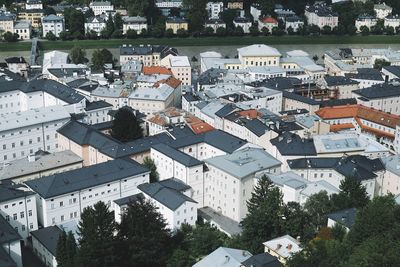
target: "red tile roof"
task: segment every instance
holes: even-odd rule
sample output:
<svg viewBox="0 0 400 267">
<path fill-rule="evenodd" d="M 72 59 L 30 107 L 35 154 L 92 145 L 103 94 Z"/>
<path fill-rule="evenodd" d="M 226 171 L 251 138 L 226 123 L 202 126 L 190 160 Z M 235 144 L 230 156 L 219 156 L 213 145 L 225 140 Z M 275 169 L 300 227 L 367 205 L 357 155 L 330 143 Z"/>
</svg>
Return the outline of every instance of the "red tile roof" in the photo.
<svg viewBox="0 0 400 267">
<path fill-rule="evenodd" d="M 143 69 L 143 74 L 147 75 L 158 74 L 163 74 L 172 75 L 172 74 L 171 70 L 167 69 L 166 67 L 154 66 L 144 66 Z"/>
</svg>

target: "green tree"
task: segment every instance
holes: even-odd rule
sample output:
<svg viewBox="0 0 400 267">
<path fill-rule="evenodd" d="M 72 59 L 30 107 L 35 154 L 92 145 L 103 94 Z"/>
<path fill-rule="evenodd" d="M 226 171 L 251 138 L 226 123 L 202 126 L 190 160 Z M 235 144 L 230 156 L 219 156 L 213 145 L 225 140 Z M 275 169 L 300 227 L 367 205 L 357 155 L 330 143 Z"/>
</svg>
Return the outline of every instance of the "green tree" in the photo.
<svg viewBox="0 0 400 267">
<path fill-rule="evenodd" d="M 376 59 L 374 63 L 374 66 L 372 66 L 376 69 L 383 70 L 381 69 L 385 66 L 390 66 L 391 63 L 383 59 Z"/>
<path fill-rule="evenodd" d="M 116 229 L 113 212 L 109 211 L 107 205 L 101 201 L 91 206 L 85 207 L 81 215 L 81 219 L 78 225 L 78 229 L 80 237 L 79 242 L 80 247 L 78 261 L 80 266 L 93 267 L 101 267 L 116 266 L 115 247 L 114 249 L 115 243 L 114 233 Z"/>
<path fill-rule="evenodd" d="M 84 25 L 85 19 L 84 14 L 80 11 L 74 8 L 66 8 L 64 11 L 65 25 L 66 29 L 68 29 L 71 34 L 76 33 L 74 32 L 79 32 L 84 35 Z"/>
<path fill-rule="evenodd" d="M 332 210 L 332 204 L 328 195 L 326 191 L 322 191 L 309 197 L 304 205 L 304 209 L 306 210 L 310 217 L 310 221 L 313 226 L 315 232 L 321 228 L 322 227 L 326 225 L 327 221 L 327 214 L 331 212 Z"/>
<path fill-rule="evenodd" d="M 126 32 L 126 37 L 129 39 L 136 39 L 138 36 L 136 31 L 132 29 L 128 29 Z"/>
<path fill-rule="evenodd" d="M 332 32 L 332 28 L 330 27 L 331 26 L 325 25 L 322 29 L 321 33 L 324 34 L 331 34 Z"/>
<path fill-rule="evenodd" d="M 54 41 L 58 38 L 54 35 L 54 33 L 50 31 L 50 32 L 47 33 L 45 37 L 45 38 L 50 41 Z"/>
<path fill-rule="evenodd" d="M 106 26 L 102 31 L 102 36 L 105 38 L 110 38 L 113 33 L 115 29 L 114 23 L 111 14 L 109 14 L 109 16 L 106 22 Z"/>
<path fill-rule="evenodd" d="M 102 70 L 103 69 L 105 64 L 108 63 L 113 63 L 113 57 L 112 53 L 109 50 L 105 49 L 98 50 L 100 49 L 94 51 L 92 57 L 91 61 L 93 65 L 94 68 L 98 70 Z"/>
<path fill-rule="evenodd" d="M 116 13 L 114 17 L 114 26 L 115 30 L 122 30 L 123 28 L 123 22 L 122 17 L 120 13 Z"/>
<path fill-rule="evenodd" d="M 69 231 L 66 238 L 65 243 L 66 241 L 65 252 L 66 250 L 67 260 L 66 258 L 67 265 L 64 266 L 66 267 L 75 267 L 77 262 L 77 254 L 78 250 L 75 238 L 72 232 L 70 231 Z"/>
<path fill-rule="evenodd" d="M 236 26 L 238 27 L 235 27 L 234 31 L 234 35 L 238 36 L 242 36 L 244 35 L 244 31 L 242 27 L 240 26 Z"/>
<path fill-rule="evenodd" d="M 191 33 L 196 32 L 200 33 L 204 27 L 205 21 L 207 17 L 207 12 L 206 8 L 207 0 L 183 0 L 182 5 L 183 3 L 183 8 L 187 10 L 187 16 L 189 20 L 189 29 Z"/>
<path fill-rule="evenodd" d="M 259 180 L 251 195 L 251 197 L 247 203 L 248 213 L 242 222 L 243 227 L 242 238 L 244 246 L 251 252 L 257 253 L 262 251 L 262 242 L 278 236 L 282 234 L 283 222 L 283 208 L 282 195 L 279 189 L 273 186 L 273 184 L 267 176 L 263 175 Z"/>
<path fill-rule="evenodd" d="M 360 29 L 362 35 L 365 36 L 369 35 L 370 31 L 370 29 L 366 26 L 361 26 Z"/>
<path fill-rule="evenodd" d="M 139 122 L 134 114 L 131 109 L 126 107 L 121 107 L 116 113 L 114 118 L 112 127 L 111 132 L 111 136 L 123 142 L 131 141 L 143 137 L 143 130 Z"/>
<path fill-rule="evenodd" d="M 166 261 L 172 251 L 171 241 L 172 241 L 170 233 L 166 227 L 167 225 L 164 219 L 157 209 L 151 202 L 140 199 L 137 201 L 129 204 L 127 210 L 122 216 L 121 224 L 118 225 L 118 230 L 117 239 L 119 240 L 118 245 L 118 258 L 119 256 L 118 266 L 125 267 L 130 267 L 134 262 L 134 266 L 153 267 L 164 266 L 166 265 Z"/>
<path fill-rule="evenodd" d="M 263 27 L 261 30 L 262 35 L 266 36 L 270 34 L 269 29 L 267 27 Z"/>
<path fill-rule="evenodd" d="M 157 172 L 157 168 L 153 160 L 149 157 L 145 157 L 143 161 L 143 165 L 149 169 L 150 171 L 150 181 L 151 183 L 156 182 L 159 180 L 159 173 Z"/>
<path fill-rule="evenodd" d="M 341 191 L 338 195 L 332 195 L 332 199 L 334 207 L 338 210 L 343 209 L 355 207 L 357 208 L 364 207 L 369 201 L 369 199 L 365 187 L 361 185 L 361 181 L 354 177 L 346 177 L 341 183 L 339 187 Z"/>
<path fill-rule="evenodd" d="M 222 37 L 226 35 L 226 29 L 223 27 L 218 27 L 216 30 L 216 35 L 220 37 Z"/>
<path fill-rule="evenodd" d="M 205 36 L 212 36 L 214 33 L 214 29 L 211 27 L 206 27 L 205 29 L 204 27 L 203 34 Z"/>
<path fill-rule="evenodd" d="M 16 33 L 7 32 L 3 34 L 3 37 L 4 41 L 9 42 L 14 42 L 18 41 L 19 37 L 20 36 Z"/>
<path fill-rule="evenodd" d="M 184 29 L 181 28 L 177 30 L 177 36 L 181 38 L 187 37 L 188 35 L 187 31 Z"/>
<path fill-rule="evenodd" d="M 68 266 L 68 262 L 67 243 L 67 235 L 65 231 L 62 231 L 59 237 L 58 238 L 56 251 L 56 255 L 57 265 L 60 267 L 66 267 Z"/>
<path fill-rule="evenodd" d="M 86 52 L 81 47 L 74 45 L 74 46 L 70 51 L 69 55 L 71 59 L 71 61 L 75 64 L 80 64 L 85 63 L 86 60 L 85 55 L 86 57 Z"/>
<path fill-rule="evenodd" d="M 69 33 L 71 32 L 66 31 L 62 31 L 61 33 L 60 31 L 59 37 L 62 41 L 71 40 L 72 38 L 71 34 Z"/>
</svg>

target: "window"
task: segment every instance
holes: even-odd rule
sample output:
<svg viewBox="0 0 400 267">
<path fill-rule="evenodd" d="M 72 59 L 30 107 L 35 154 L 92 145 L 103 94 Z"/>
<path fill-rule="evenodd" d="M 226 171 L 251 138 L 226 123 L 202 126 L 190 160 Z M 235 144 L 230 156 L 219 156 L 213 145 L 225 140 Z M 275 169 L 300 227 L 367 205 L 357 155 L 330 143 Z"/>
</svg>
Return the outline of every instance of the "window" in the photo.
<svg viewBox="0 0 400 267">
<path fill-rule="evenodd" d="M 24 218 L 24 212 L 20 212 L 20 217 L 21 219 Z"/>
<path fill-rule="evenodd" d="M 6 220 L 7 221 L 9 222 L 10 220 L 10 216 L 8 215 L 7 214 L 5 218 Z"/>
<path fill-rule="evenodd" d="M 30 223 L 29 228 L 32 229 L 33 229 L 33 223 Z"/>
<path fill-rule="evenodd" d="M 13 219 L 16 220 L 17 220 L 17 213 L 14 213 L 13 215 Z"/>
<path fill-rule="evenodd" d="M 64 221 L 64 215 L 61 215 L 61 221 Z"/>
<path fill-rule="evenodd" d="M 25 225 L 22 225 L 22 231 L 25 231 Z"/>
<path fill-rule="evenodd" d="M 32 216 L 32 210 L 29 210 L 28 212 L 28 216 Z"/>
<path fill-rule="evenodd" d="M 55 224 L 55 218 L 53 216 L 52 220 L 52 224 Z"/>
</svg>

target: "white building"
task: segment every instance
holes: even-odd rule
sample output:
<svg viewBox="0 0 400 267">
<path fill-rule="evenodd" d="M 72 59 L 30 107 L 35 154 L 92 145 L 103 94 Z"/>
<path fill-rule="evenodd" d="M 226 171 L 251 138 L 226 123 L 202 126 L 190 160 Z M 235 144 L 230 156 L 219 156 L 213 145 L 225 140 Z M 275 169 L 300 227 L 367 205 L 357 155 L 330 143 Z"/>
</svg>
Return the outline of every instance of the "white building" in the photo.
<svg viewBox="0 0 400 267">
<path fill-rule="evenodd" d="M 204 183 L 203 162 L 191 156 L 169 146 L 165 144 L 159 144 L 152 146 L 150 153 L 151 158 L 157 167 L 158 173 L 159 171 L 160 180 L 163 180 L 171 178 L 175 178 L 190 186 L 193 190 L 193 194 L 190 196 L 202 206 L 204 206 Z"/>
<path fill-rule="evenodd" d="M 32 248 L 34 253 L 46 266 L 51 267 L 57 267 L 57 263 L 56 256 L 58 242 L 59 238 L 62 233 L 62 231 L 59 227 L 54 225 L 55 226 L 49 226 L 32 232 Z"/>
<path fill-rule="evenodd" d="M 252 22 L 249 18 L 243 17 L 236 17 L 233 21 L 233 25 L 234 25 L 236 29 L 236 27 L 240 27 L 242 28 L 244 33 L 249 33 L 250 31 L 250 27 L 252 26 Z"/>
<path fill-rule="evenodd" d="M 218 156 L 204 160 L 208 167 L 209 171 L 205 173 L 205 180 L 207 181 L 205 185 L 205 205 L 210 207 L 224 215 L 238 222 L 242 220 L 247 215 L 247 202 L 251 197 L 255 183 L 254 181 L 255 173 L 264 170 L 271 173 L 280 173 L 281 162 L 276 159 L 262 149 L 256 148 L 245 148 L 237 151 L 229 155 Z"/>
<path fill-rule="evenodd" d="M 0 153 L 0 162 L 4 163 L 30 155 L 39 150 L 53 152 L 58 149 L 57 136 L 57 129 L 69 121 L 70 115 L 63 106 L 51 106 L 20 112 L 7 114 L 1 116 L 0 129 L 0 134 L 2 137 L 0 142 L 0 146 L 2 149 Z"/>
<path fill-rule="evenodd" d="M 90 3 L 89 6 L 93 11 L 95 16 L 103 14 L 103 13 L 106 14 L 106 13 L 114 11 L 114 6 L 108 1 L 94 1 Z"/>
<path fill-rule="evenodd" d="M 400 158 L 399 154 L 382 158 L 382 162 L 385 164 L 386 172 L 384 173 L 384 177 L 382 183 L 381 192 L 380 190 L 379 195 L 383 195 L 392 194 L 396 196 L 400 194 Z"/>
<path fill-rule="evenodd" d="M 219 19 L 210 19 L 206 21 L 204 27 L 207 28 L 212 28 L 214 33 L 216 33 L 217 29 L 220 28 L 226 28 L 226 24 L 223 20 Z"/>
<path fill-rule="evenodd" d="M 142 45 L 137 46 L 127 45 L 122 45 L 120 48 L 120 56 L 119 60 L 121 65 L 131 60 L 138 60 L 145 66 L 160 66 L 160 61 L 165 57 L 170 54 L 174 55 L 178 55 L 177 50 L 173 48 L 166 46 Z"/>
<path fill-rule="evenodd" d="M 87 19 L 84 25 L 85 29 L 85 33 L 87 34 L 93 31 L 94 32 L 96 32 L 99 37 L 101 33 L 106 26 L 106 16 L 104 15 L 99 15 Z"/>
<path fill-rule="evenodd" d="M 174 231 L 181 228 L 182 224 L 186 224 L 194 226 L 197 220 L 197 213 L 198 203 L 191 198 L 191 188 L 179 180 L 173 179 L 166 180 L 154 183 L 147 183 L 139 185 L 138 189 L 142 192 L 146 199 L 150 200 L 155 205 L 166 220 L 167 226 L 170 229 Z"/>
<path fill-rule="evenodd" d="M 112 211 L 111 201 L 138 193 L 137 185 L 149 182 L 149 173 L 148 169 L 130 159 L 116 159 L 110 161 L 75 170 L 49 176 L 25 182 L 28 187 L 37 194 L 37 199 L 38 217 L 39 223 L 45 227 L 53 225 L 60 225 L 69 230 L 75 230 L 82 212 L 85 207 L 91 206 L 100 201 L 109 205 Z"/>
<path fill-rule="evenodd" d="M 378 19 L 383 19 L 390 15 L 392 12 L 392 7 L 389 6 L 384 3 L 380 4 L 378 4 L 374 5 L 374 11 Z"/>
<path fill-rule="evenodd" d="M 123 19 L 123 34 L 126 34 L 128 30 L 132 30 L 136 31 L 137 34 L 141 34 L 142 30 L 147 30 L 148 26 L 147 25 L 147 19 L 144 17 L 136 16 L 132 17 L 128 16 L 125 16 L 121 19 Z"/>
<path fill-rule="evenodd" d="M 182 0 L 156 0 L 155 3 L 156 6 L 161 9 L 179 8 L 183 7 L 182 6 Z"/>
<path fill-rule="evenodd" d="M 361 32 L 361 28 L 363 27 L 367 27 L 370 31 L 371 29 L 371 27 L 375 26 L 378 21 L 378 19 L 373 16 L 366 15 L 362 15 L 357 18 L 355 22 L 355 27 L 356 27 L 358 32 Z"/>
<path fill-rule="evenodd" d="M 262 44 L 256 44 L 245 47 L 239 48 L 237 49 L 238 53 L 238 58 L 241 62 L 242 68 L 245 68 L 255 66 L 279 66 L 281 54 L 278 50 L 272 47 Z"/>
<path fill-rule="evenodd" d="M 385 16 L 384 23 L 384 27 L 393 27 L 394 31 L 395 30 L 400 26 L 400 19 L 399 15 L 390 15 L 386 17 Z"/>
<path fill-rule="evenodd" d="M 218 18 L 219 18 L 220 13 L 223 11 L 223 2 L 208 2 L 206 8 L 207 9 L 209 18 L 213 19 Z"/>
<path fill-rule="evenodd" d="M 0 256 L 1 262 L 6 263 L 6 266 L 23 267 L 22 262 L 21 244 L 20 240 L 22 239 L 21 237 L 1 215 L 0 218 L 0 228 L 2 233 L 0 241 Z"/>
<path fill-rule="evenodd" d="M 299 29 L 304 26 L 304 20 L 297 16 L 290 16 L 292 17 L 287 17 L 285 20 L 285 29 L 287 33 L 288 31 L 288 30 L 290 27 L 293 31 L 294 32 L 298 32 Z"/>
<path fill-rule="evenodd" d="M 332 10 L 332 8 L 324 3 L 317 3 L 315 4 L 310 6 L 306 6 L 305 12 L 305 16 L 307 19 L 309 25 L 315 25 L 319 27 L 321 29 L 326 26 L 328 26 L 332 29 L 338 26 L 338 14 Z"/>
<path fill-rule="evenodd" d="M 0 215 L 5 218 L 5 219 L 25 241 L 30 236 L 30 232 L 38 229 L 38 224 L 36 204 L 36 198 L 34 193 L 29 190 L 24 186 L 12 186 L 0 185 Z"/>
<path fill-rule="evenodd" d="M 25 5 L 25 9 L 28 10 L 39 10 L 43 9 L 43 5 L 41 0 L 27 0 Z"/>
<path fill-rule="evenodd" d="M 29 40 L 31 37 L 32 26 L 31 25 L 31 21 L 27 20 L 18 20 L 14 22 L 13 33 L 15 33 L 19 35 L 19 39 L 22 40 Z"/>
<path fill-rule="evenodd" d="M 51 32 L 57 37 L 59 37 L 60 33 L 61 32 L 65 30 L 65 26 L 64 17 L 62 17 L 51 14 L 42 18 L 42 36 L 45 37 L 50 32 Z"/>
<path fill-rule="evenodd" d="M 263 243 L 265 247 L 265 252 L 270 254 L 273 256 L 277 257 L 279 261 L 283 264 L 285 264 L 287 259 L 291 257 L 292 255 L 301 251 L 303 249 L 301 248 L 299 240 L 296 239 L 288 235 L 286 235 L 268 241 Z"/>
</svg>

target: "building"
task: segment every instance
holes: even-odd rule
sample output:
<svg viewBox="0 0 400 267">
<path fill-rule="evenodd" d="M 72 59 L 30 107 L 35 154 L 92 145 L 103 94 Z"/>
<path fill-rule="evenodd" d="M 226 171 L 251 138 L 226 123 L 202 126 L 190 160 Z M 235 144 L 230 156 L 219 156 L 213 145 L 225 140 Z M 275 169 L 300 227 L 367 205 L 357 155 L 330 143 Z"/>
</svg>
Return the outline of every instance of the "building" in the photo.
<svg viewBox="0 0 400 267">
<path fill-rule="evenodd" d="M 390 15 L 391 15 L 393 8 L 389 6 L 384 3 L 380 4 L 378 4 L 374 5 L 374 11 L 378 19 L 383 19 Z"/>
<path fill-rule="evenodd" d="M 109 205 L 112 211 L 111 202 L 117 199 L 139 193 L 137 187 L 138 185 L 149 181 L 149 173 L 148 169 L 132 160 L 124 158 L 125 159 L 117 159 L 98 164 L 91 166 L 43 177 L 25 182 L 30 189 L 37 194 L 38 222 L 45 227 L 56 225 L 62 226 L 68 230 L 74 230 L 80 218 L 82 212 L 85 207 L 91 206 L 100 201 Z"/>
<path fill-rule="evenodd" d="M 333 157 L 327 158 L 329 157 L 300 158 L 288 161 L 289 168 L 307 180 L 313 182 L 323 180 L 338 188 L 339 188 L 341 182 L 346 178 L 353 178 L 360 182 L 365 188 L 368 195 L 371 199 L 380 192 L 379 185 L 383 179 L 385 168 L 380 159 L 370 159 L 365 156 L 357 155 L 351 156 Z"/>
<path fill-rule="evenodd" d="M 345 76 L 359 83 L 359 87 L 360 89 L 368 87 L 379 84 L 383 84 L 384 80 L 380 71 L 376 69 L 372 68 L 358 68 L 356 73 L 349 73 L 345 74 Z"/>
<path fill-rule="evenodd" d="M 50 32 L 51 32 L 57 37 L 59 37 L 60 33 L 64 31 L 65 30 L 64 17 L 60 17 L 52 14 L 42 18 L 42 31 L 43 37 L 47 37 L 45 36 Z"/>
<path fill-rule="evenodd" d="M 211 253 L 200 260 L 200 261 L 193 265 L 193 267 L 201 267 L 218 266 L 237 267 L 246 266 L 242 263 L 251 258 L 252 254 L 245 250 L 234 249 L 225 247 L 219 247 Z"/>
<path fill-rule="evenodd" d="M 302 28 L 304 25 L 304 20 L 297 16 L 290 16 L 285 19 L 285 28 L 286 32 L 290 32 L 290 27 L 293 31 L 294 32 L 298 32 L 300 28 Z"/>
<path fill-rule="evenodd" d="M 123 19 L 123 34 L 126 34 L 128 30 L 132 30 L 136 32 L 137 34 L 141 34 L 145 29 L 147 31 L 148 26 L 147 25 L 147 19 L 144 17 L 137 16 L 131 17 L 129 16 L 125 16 L 121 19 Z"/>
<path fill-rule="evenodd" d="M 167 18 L 166 22 L 165 23 L 165 30 L 172 29 L 173 34 L 177 34 L 178 32 L 178 30 L 185 30 L 187 33 L 188 29 L 188 22 L 186 19 L 174 17 L 175 18 Z"/>
<path fill-rule="evenodd" d="M 96 15 L 98 16 L 91 17 L 86 19 L 84 26 L 85 28 L 85 34 L 87 34 L 93 32 L 97 33 L 97 36 L 100 36 L 104 28 L 105 30 L 106 25 L 106 21 L 107 19 L 105 15 Z"/>
<path fill-rule="evenodd" d="M 317 3 L 315 4 L 306 6 L 305 11 L 305 16 L 309 25 L 315 25 L 319 27 L 321 29 L 325 27 L 326 26 L 330 27 L 332 29 L 338 26 L 338 14 L 332 10 L 332 8 L 324 3 Z"/>
<path fill-rule="evenodd" d="M 25 9 L 29 10 L 32 9 L 43 9 L 43 5 L 41 1 L 42 0 L 27 0 L 25 5 Z"/>
<path fill-rule="evenodd" d="M 376 17 L 368 15 L 364 14 L 366 15 L 361 15 L 356 19 L 355 23 L 355 27 L 356 27 L 358 32 L 361 32 L 363 27 L 365 27 L 371 30 L 371 27 L 375 26 L 378 21 L 378 20 Z"/>
<path fill-rule="evenodd" d="M 381 158 L 383 163 L 384 163 L 386 169 L 383 180 L 381 190 L 378 195 L 381 195 L 392 194 L 396 196 L 400 194 L 400 158 L 399 154 Z"/>
<path fill-rule="evenodd" d="M 27 10 L 21 10 L 18 14 L 18 19 L 21 20 L 28 20 L 30 21 L 33 28 L 38 29 L 41 27 L 42 18 L 44 17 L 44 10 L 42 9 L 31 9 Z"/>
<path fill-rule="evenodd" d="M 5 32 L 13 32 L 14 24 L 16 17 L 14 14 L 7 12 L 0 12 L 0 30 L 1 30 Z"/>
<path fill-rule="evenodd" d="M 168 55 L 161 60 L 161 66 L 164 66 L 171 70 L 172 73 L 174 77 L 182 82 L 182 85 L 191 85 L 192 83 L 192 69 L 189 60 L 190 59 L 186 56 L 180 56 Z"/>
<path fill-rule="evenodd" d="M 243 0 L 229 0 L 227 3 L 227 8 L 230 9 L 239 10 L 243 10 L 244 5 Z"/>
<path fill-rule="evenodd" d="M 0 214 L 21 237 L 26 241 L 29 236 L 30 236 L 30 232 L 38 229 L 37 211 L 36 204 L 36 197 L 34 193 L 29 190 L 24 186 L 16 186 L 6 185 L 0 184 Z"/>
<path fill-rule="evenodd" d="M 32 248 L 34 253 L 46 266 L 51 267 L 57 267 L 57 263 L 56 256 L 58 242 L 59 238 L 62 233 L 62 231 L 59 227 L 54 225 L 55 226 L 49 226 L 32 232 Z"/>
<path fill-rule="evenodd" d="M 0 236 L 0 265 L 7 267 L 23 267 L 22 262 L 21 244 L 20 240 L 22 239 L 20 235 L 13 228 L 1 215 L 0 217 L 0 232 L 2 233 Z"/>
<path fill-rule="evenodd" d="M 113 203 L 114 216 L 115 222 L 119 223 L 120 224 L 122 220 L 123 215 L 126 213 L 129 207 L 129 204 L 145 200 L 145 198 L 143 194 L 142 193 L 138 193 L 138 194 L 133 195 L 114 200 Z"/>
<path fill-rule="evenodd" d="M 223 10 L 224 3 L 222 2 L 208 2 L 206 7 L 208 12 L 208 15 L 210 19 L 218 19 L 220 16 L 220 14 Z"/>
<path fill-rule="evenodd" d="M 26 111 L 1 115 L 0 130 L 1 139 L 0 146 L 2 149 L 0 153 L 0 162 L 6 163 L 18 159 L 23 158 L 34 153 L 39 150 L 54 152 L 58 149 L 57 134 L 56 130 L 69 121 L 70 115 L 63 106 L 49 106 Z"/>
<path fill-rule="evenodd" d="M 44 153 L 41 151 L 35 154 L 15 161 L 11 161 L 6 165 L 0 167 L 0 182 L 11 182 L 18 184 L 22 183 L 26 181 L 70 170 L 77 169 L 82 167 L 82 158 L 81 158 L 69 150 L 50 153 Z"/>
<path fill-rule="evenodd" d="M 160 66 L 160 63 L 163 58 L 169 55 L 179 55 L 176 49 L 166 46 L 141 45 L 138 46 L 124 45 L 120 47 L 120 61 L 119 59 L 121 65 L 131 60 L 138 60 L 145 66 Z"/>
<path fill-rule="evenodd" d="M 238 53 L 238 58 L 241 62 L 242 68 L 245 68 L 255 66 L 279 66 L 281 54 L 278 50 L 272 47 L 266 45 L 260 44 L 251 45 L 246 47 L 239 48 L 237 49 Z"/>
<path fill-rule="evenodd" d="M 287 259 L 291 257 L 292 255 L 301 251 L 302 251 L 299 240 L 296 239 L 288 235 L 286 235 L 268 241 L 263 243 L 265 247 L 265 252 L 268 253 L 273 256 L 277 257 L 280 262 L 284 265 L 286 264 Z"/>
<path fill-rule="evenodd" d="M 258 28 L 260 31 L 264 28 L 268 29 L 268 32 L 271 33 L 272 33 L 273 29 L 278 27 L 278 22 L 275 18 L 266 16 L 268 17 L 259 18 L 258 23 Z"/>
<path fill-rule="evenodd" d="M 248 18 L 243 16 L 238 17 L 234 18 L 233 23 L 233 24 L 235 28 L 240 27 L 242 28 L 244 33 L 246 34 L 250 32 L 250 27 L 252 26 L 252 22 L 251 19 Z"/>
<path fill-rule="evenodd" d="M 212 157 L 204 160 L 208 168 L 205 177 L 205 205 L 210 207 L 224 215 L 238 222 L 242 220 L 247 215 L 247 202 L 251 197 L 253 190 L 255 173 L 264 170 L 271 173 L 280 173 L 281 162 L 262 149 L 258 148 L 245 148 L 232 153 L 233 154 Z"/>
<path fill-rule="evenodd" d="M 205 23 L 205 28 L 212 28 L 214 33 L 216 33 L 217 29 L 220 28 L 226 28 L 226 23 L 222 20 L 218 18 L 216 19 L 208 19 Z"/>
<path fill-rule="evenodd" d="M 349 208 L 351 209 L 347 209 L 334 212 L 327 215 L 328 219 L 327 226 L 331 228 L 335 227 L 337 224 L 345 228 L 348 233 L 354 224 L 356 219 L 356 216 L 357 212 L 356 208 Z"/>
<path fill-rule="evenodd" d="M 400 25 L 400 17 L 397 15 L 390 15 L 386 17 L 385 16 L 384 23 L 384 27 L 392 27 L 396 30 Z"/>
<path fill-rule="evenodd" d="M 368 107 L 380 110 L 391 114 L 400 115 L 400 105 L 399 107 L 400 99 L 400 85 L 393 83 L 382 83 L 365 88 L 356 90 L 353 91 L 353 98 L 357 98 L 357 103 L 362 105 Z"/>
<path fill-rule="evenodd" d="M 325 87 L 330 91 L 329 96 L 333 99 L 348 99 L 352 97 L 352 92 L 355 90 L 359 89 L 359 82 L 353 79 L 343 76 L 325 76 L 321 82 L 321 87 Z"/>
<path fill-rule="evenodd" d="M 27 74 L 28 69 L 28 65 L 24 58 L 22 57 L 9 57 L 5 59 L 5 61 L 7 65 L 8 70 L 14 73 L 20 74 L 22 76 L 26 76 Z"/>
<path fill-rule="evenodd" d="M 31 21 L 27 20 L 19 20 L 14 22 L 13 33 L 14 33 L 18 34 L 20 40 L 29 40 L 31 37 L 31 32 L 32 28 L 31 25 Z"/>
<path fill-rule="evenodd" d="M 179 180 L 175 179 L 169 179 L 154 183 L 147 183 L 139 185 L 138 189 L 142 192 L 146 199 L 150 200 L 158 209 L 165 219 L 167 224 L 167 228 L 168 228 L 174 231 L 181 228 L 182 224 L 186 224 L 194 226 L 197 220 L 197 213 L 198 203 L 190 197 L 191 192 L 191 188 Z"/>
<path fill-rule="evenodd" d="M 89 6 L 93 11 L 95 16 L 103 14 L 108 14 L 106 13 L 114 11 L 114 6 L 108 1 L 94 1 L 90 3 Z"/>
</svg>

